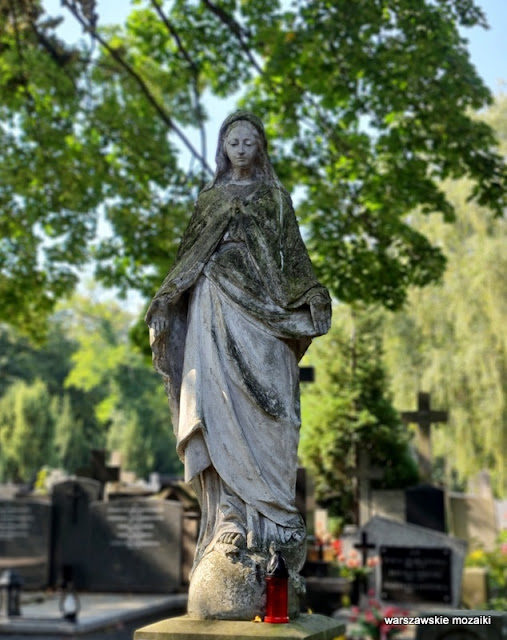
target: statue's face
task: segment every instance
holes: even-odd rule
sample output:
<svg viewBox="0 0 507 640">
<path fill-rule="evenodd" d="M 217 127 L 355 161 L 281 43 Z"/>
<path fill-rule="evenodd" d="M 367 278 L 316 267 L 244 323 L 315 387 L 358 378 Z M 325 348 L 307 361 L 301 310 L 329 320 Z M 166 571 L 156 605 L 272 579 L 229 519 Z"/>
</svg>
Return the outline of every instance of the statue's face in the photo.
<svg viewBox="0 0 507 640">
<path fill-rule="evenodd" d="M 241 122 L 230 130 L 225 140 L 225 151 L 232 165 L 236 169 L 246 170 L 253 167 L 258 150 L 258 145 L 254 131 L 251 125 L 246 122 Z"/>
</svg>

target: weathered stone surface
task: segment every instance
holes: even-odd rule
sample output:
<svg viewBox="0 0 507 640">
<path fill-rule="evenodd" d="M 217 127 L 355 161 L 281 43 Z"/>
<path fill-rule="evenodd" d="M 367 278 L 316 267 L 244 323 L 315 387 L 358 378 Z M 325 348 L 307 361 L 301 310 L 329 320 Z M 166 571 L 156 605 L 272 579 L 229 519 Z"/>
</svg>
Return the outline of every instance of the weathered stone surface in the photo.
<svg viewBox="0 0 507 640">
<path fill-rule="evenodd" d="M 39 589 L 47 587 L 49 576 L 49 558 L 51 515 L 51 506 L 43 501 L 30 499 L 0 500 L 0 575 L 4 569 L 13 569 L 23 578 L 23 589 Z"/>
<path fill-rule="evenodd" d="M 171 618 L 137 630 L 134 636 L 134 640 L 214 640 L 230 638 L 236 640 L 251 640 L 257 638 L 265 638 L 291 640 L 332 640 L 344 634 L 345 625 L 331 618 L 320 615 L 309 615 L 305 614 L 287 624 L 277 624 L 257 623 L 250 621 L 196 620 L 186 616 Z"/>
<path fill-rule="evenodd" d="M 267 556 L 259 554 L 248 554 L 244 552 L 225 554 L 219 551 L 212 551 L 203 558 L 195 570 L 190 583 L 188 605 L 188 613 L 190 617 L 198 619 L 253 620 L 257 615 L 263 617 L 265 609 L 266 590 L 265 583 Z M 289 617 L 294 618 L 299 617 L 299 599 L 304 589 L 304 582 L 300 576 L 291 571 L 292 575 L 289 581 Z"/>
<path fill-rule="evenodd" d="M 304 521 L 296 506 L 297 451 L 300 431 L 299 377 L 298 362 L 314 338 L 329 331 L 332 305 L 328 291 L 318 282 L 300 233 L 290 196 L 282 186 L 267 155 L 267 142 L 262 122 L 252 114 L 239 111 L 226 119 L 219 132 L 216 176 L 199 194 L 191 220 L 184 234 L 174 264 L 146 312 L 155 367 L 163 376 L 171 407 L 179 457 L 185 464 L 185 480 L 192 483 L 201 508 L 201 525 L 190 583 L 190 612 L 198 618 L 247 619 L 263 610 L 265 569 L 272 546 L 282 552 L 292 576 L 293 610 L 297 612 L 298 571 L 303 567 L 306 544 Z"/>
</svg>

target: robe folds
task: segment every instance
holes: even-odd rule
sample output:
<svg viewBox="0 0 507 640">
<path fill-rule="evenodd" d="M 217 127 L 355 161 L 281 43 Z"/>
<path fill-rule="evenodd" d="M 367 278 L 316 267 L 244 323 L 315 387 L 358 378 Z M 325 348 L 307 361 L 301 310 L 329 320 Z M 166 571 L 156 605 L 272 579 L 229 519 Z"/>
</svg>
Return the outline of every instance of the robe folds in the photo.
<svg viewBox="0 0 507 640">
<path fill-rule="evenodd" d="M 224 532 L 238 531 L 250 536 L 249 546 L 262 545 L 275 538 L 284 543 L 302 533 L 302 522 L 294 503 L 300 421 L 298 362 L 316 333 L 309 306 L 315 297 L 330 310 L 329 292 L 317 281 L 299 230 L 289 194 L 280 186 L 258 182 L 246 185 L 216 185 L 202 191 L 179 249 L 175 263 L 152 302 L 146 320 L 162 305 L 168 321 L 167 330 L 157 335 L 152 343 L 154 366 L 163 375 L 170 403 L 179 455 L 185 466 L 185 478 L 196 486 L 204 517 L 198 557 Z"/>
</svg>

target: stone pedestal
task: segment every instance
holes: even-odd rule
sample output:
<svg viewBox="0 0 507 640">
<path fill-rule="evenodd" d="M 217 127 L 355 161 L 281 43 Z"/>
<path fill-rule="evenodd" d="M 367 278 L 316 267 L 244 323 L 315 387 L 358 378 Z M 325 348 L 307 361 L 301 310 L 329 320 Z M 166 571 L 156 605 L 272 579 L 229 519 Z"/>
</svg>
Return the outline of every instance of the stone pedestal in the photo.
<svg viewBox="0 0 507 640">
<path fill-rule="evenodd" d="M 345 634 L 345 625 L 337 620 L 316 614 L 304 614 L 287 624 L 269 624 L 261 622 L 213 620 L 197 620 L 184 616 L 167 619 L 137 630 L 134 635 L 134 640 L 228 640 L 253 640 L 257 638 L 265 638 L 285 640 L 336 640 Z"/>
</svg>

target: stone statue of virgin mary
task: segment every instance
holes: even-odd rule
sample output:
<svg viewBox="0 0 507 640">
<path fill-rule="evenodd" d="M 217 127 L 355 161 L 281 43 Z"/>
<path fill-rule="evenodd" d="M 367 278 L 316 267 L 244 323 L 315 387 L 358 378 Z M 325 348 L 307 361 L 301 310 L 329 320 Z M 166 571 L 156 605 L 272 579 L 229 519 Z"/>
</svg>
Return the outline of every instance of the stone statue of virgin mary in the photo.
<svg viewBox="0 0 507 640">
<path fill-rule="evenodd" d="M 190 582 L 188 614 L 196 618 L 249 619 L 262 614 L 266 565 L 273 548 L 281 550 L 290 568 L 291 615 L 298 615 L 297 593 L 302 589 L 298 573 L 304 561 L 306 540 L 304 522 L 294 503 L 300 421 L 298 362 L 314 338 L 329 331 L 331 307 L 328 291 L 317 280 L 298 228 L 290 196 L 278 179 L 269 160 L 263 123 L 249 112 L 236 112 L 225 120 L 219 132 L 215 177 L 200 193 L 173 265 L 147 311 L 155 367 L 163 375 L 170 403 L 178 453 L 185 466 L 185 478 L 196 490 L 201 509 L 200 535 Z"/>
</svg>

